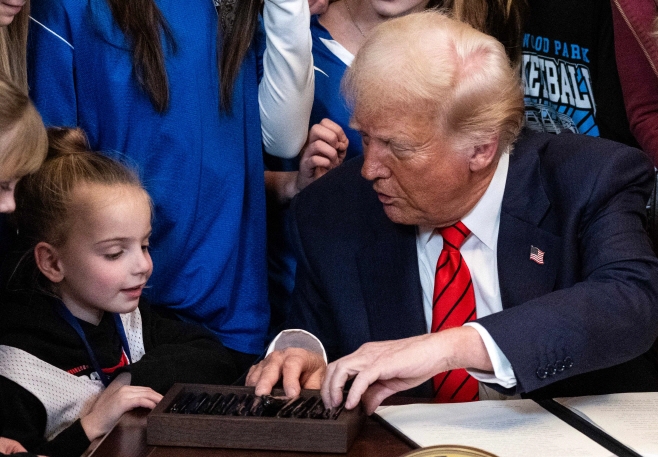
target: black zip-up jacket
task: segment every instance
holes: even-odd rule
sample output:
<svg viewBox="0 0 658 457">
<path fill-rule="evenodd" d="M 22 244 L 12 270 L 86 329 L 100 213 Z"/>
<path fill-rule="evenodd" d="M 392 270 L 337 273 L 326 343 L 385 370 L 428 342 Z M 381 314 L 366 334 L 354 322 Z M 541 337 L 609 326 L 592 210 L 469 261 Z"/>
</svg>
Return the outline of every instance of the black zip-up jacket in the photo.
<svg viewBox="0 0 658 457">
<path fill-rule="evenodd" d="M 150 387 L 163 394 L 176 382 L 192 383 L 231 384 L 238 375 L 232 355 L 213 335 L 201 326 L 163 318 L 151 310 L 143 300 L 139 306 L 142 318 L 142 326 L 145 354 L 140 361 L 114 371 L 114 376 L 124 371 L 130 371 L 132 376 L 131 384 Z M 1 298 L 0 315 L 0 344 L 15 347 L 27 352 L 56 367 L 66 371 L 92 364 L 81 339 L 71 326 L 57 314 L 55 299 L 33 290 L 7 293 Z M 31 452 L 57 457 L 80 456 L 90 444 L 82 427 L 79 419 L 49 442 L 44 437 L 47 417 L 45 407 L 34 395 L 12 381 L 0 376 L 0 423 L 4 425 L 3 436 L 17 440 Z M 83 330 L 102 368 L 117 367 L 122 355 L 121 343 L 111 314 L 105 313 L 98 327 L 80 320 Z M 75 374 L 79 376 L 88 376 L 93 369 L 89 368 Z"/>
</svg>

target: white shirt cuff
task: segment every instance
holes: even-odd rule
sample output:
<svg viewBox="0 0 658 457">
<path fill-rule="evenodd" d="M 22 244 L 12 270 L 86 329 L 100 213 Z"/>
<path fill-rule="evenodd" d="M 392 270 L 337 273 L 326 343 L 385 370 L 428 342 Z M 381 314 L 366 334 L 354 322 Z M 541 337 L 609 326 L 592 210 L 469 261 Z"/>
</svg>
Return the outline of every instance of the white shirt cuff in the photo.
<svg viewBox="0 0 658 457">
<path fill-rule="evenodd" d="M 270 344 L 267 351 L 266 356 L 275 350 L 283 350 L 290 347 L 299 348 L 320 354 L 322 355 L 326 365 L 327 361 L 327 357 L 323 346 L 319 339 L 312 334 L 302 329 L 290 329 L 280 332 Z"/>
<path fill-rule="evenodd" d="M 481 325 L 474 322 L 464 324 L 464 326 L 469 326 L 477 330 L 480 336 L 483 341 L 493 366 L 494 374 L 475 370 L 466 370 L 469 374 L 480 382 L 491 383 L 495 383 L 500 385 L 505 388 L 511 388 L 517 385 L 516 379 L 511 364 L 487 330 Z"/>
</svg>

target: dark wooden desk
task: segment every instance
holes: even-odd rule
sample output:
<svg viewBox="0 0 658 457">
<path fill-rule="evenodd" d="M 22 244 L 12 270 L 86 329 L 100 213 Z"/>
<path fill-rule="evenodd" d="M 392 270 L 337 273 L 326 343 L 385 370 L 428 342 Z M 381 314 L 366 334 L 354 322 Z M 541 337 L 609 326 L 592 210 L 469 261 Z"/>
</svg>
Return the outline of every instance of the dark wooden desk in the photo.
<svg viewBox="0 0 658 457">
<path fill-rule="evenodd" d="M 146 442 L 146 417 L 149 410 L 137 410 L 124 415 L 117 426 L 103 439 L 95 450 L 91 453 L 91 457 L 176 457 L 180 456 L 199 457 L 262 457 L 266 456 L 289 457 L 317 456 L 364 457 L 397 457 L 409 452 L 412 448 L 373 419 L 368 418 L 359 436 L 348 454 L 310 454 L 295 452 L 265 451 L 250 451 L 244 450 L 148 446 Z"/>
</svg>

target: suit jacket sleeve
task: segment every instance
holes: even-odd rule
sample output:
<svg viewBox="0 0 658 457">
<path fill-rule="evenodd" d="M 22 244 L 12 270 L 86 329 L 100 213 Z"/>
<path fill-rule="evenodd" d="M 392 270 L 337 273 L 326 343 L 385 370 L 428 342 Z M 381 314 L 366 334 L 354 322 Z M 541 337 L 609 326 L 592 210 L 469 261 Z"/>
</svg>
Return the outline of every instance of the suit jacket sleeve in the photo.
<svg viewBox="0 0 658 457">
<path fill-rule="evenodd" d="M 545 150 L 540 175 L 550 201 L 550 210 L 541 223 L 561 236 L 562 252 L 551 255 L 559 255 L 561 264 L 556 287 L 551 292 L 510 307 L 503 303 L 505 310 L 478 320 L 489 332 L 511 363 L 517 380 L 516 393 L 530 392 L 566 378 L 624 363 L 647 351 L 658 335 L 658 261 L 653 253 L 643 225 L 646 219 L 645 205 L 652 185 L 653 173 L 646 157 L 636 150 L 608 142 L 588 143 L 572 138 L 570 144 L 596 146 L 597 156 L 585 163 L 575 164 L 562 158 L 559 167 L 554 166 L 558 147 L 564 147 L 564 139 Z M 509 233 L 499 233 L 499 238 L 516 236 Z"/>
<path fill-rule="evenodd" d="M 297 259 L 295 286 L 286 323 L 287 328 L 301 328 L 315 335 L 323 344 L 328 360 L 332 361 L 354 351 L 362 344 L 377 338 L 372 332 L 371 321 L 362 288 L 364 280 L 358 265 L 364 240 L 374 240 L 367 228 L 378 225 L 371 222 L 372 217 L 367 208 L 372 206 L 373 202 L 378 205 L 376 213 L 380 218 L 385 216 L 370 183 L 363 179 L 360 174 L 361 158 L 354 158 L 328 173 L 310 185 L 291 202 L 290 234 L 291 244 Z"/>
<path fill-rule="evenodd" d="M 286 328 L 298 328 L 306 330 L 318 338 L 323 344 L 328 360 L 332 361 L 341 356 L 340 349 L 339 333 L 332 314 L 331 308 L 324 298 L 319 288 L 319 282 L 304 252 L 296 221 L 294 219 L 290 228 L 293 234 L 292 238 L 297 259 L 295 286 L 292 297 L 291 310 L 287 318 Z M 294 200 L 294 206 L 298 200 Z"/>
</svg>

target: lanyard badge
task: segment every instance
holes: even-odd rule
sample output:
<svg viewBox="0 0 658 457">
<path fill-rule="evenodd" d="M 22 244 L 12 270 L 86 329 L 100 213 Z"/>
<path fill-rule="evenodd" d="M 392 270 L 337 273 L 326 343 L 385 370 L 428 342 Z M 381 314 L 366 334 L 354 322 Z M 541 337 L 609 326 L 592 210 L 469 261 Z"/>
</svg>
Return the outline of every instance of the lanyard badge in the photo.
<svg viewBox="0 0 658 457">
<path fill-rule="evenodd" d="M 110 383 L 109 377 L 103 372 L 94 351 L 91 347 L 81 326 L 78 320 L 62 302 L 60 301 L 56 309 L 59 315 L 74 329 L 81 339 L 87 351 L 93 367 L 106 388 Z M 132 361 L 124 327 L 119 314 L 117 313 L 112 313 L 115 322 L 115 326 L 120 338 L 122 346 L 122 349 L 126 355 L 130 364 L 132 364 Z"/>
</svg>

